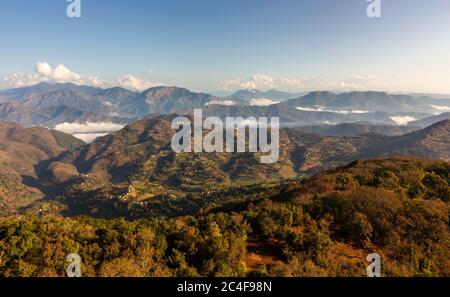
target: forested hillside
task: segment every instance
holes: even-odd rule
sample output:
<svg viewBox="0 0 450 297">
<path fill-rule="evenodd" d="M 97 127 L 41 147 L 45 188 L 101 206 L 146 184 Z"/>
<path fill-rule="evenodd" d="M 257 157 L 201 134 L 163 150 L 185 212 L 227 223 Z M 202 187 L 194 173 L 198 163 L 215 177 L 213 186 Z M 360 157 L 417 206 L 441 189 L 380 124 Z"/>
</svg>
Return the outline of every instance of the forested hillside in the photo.
<svg viewBox="0 0 450 297">
<path fill-rule="evenodd" d="M 303 276 L 365 276 L 366 259 L 367 253 L 378 252 L 382 257 L 382 271 L 385 276 L 450 276 L 450 233 L 449 228 L 450 166 L 448 162 L 406 158 L 392 158 L 353 162 L 346 166 L 280 187 L 261 191 L 256 196 L 234 195 L 236 203 L 208 208 L 193 216 L 182 216 L 170 219 L 143 219 L 129 222 L 123 219 L 106 220 L 83 217 L 69 218 L 49 216 L 0 219 L 0 276 L 56 276 L 65 274 L 67 254 L 77 252 L 82 258 L 82 273 L 86 276 Z"/>
</svg>

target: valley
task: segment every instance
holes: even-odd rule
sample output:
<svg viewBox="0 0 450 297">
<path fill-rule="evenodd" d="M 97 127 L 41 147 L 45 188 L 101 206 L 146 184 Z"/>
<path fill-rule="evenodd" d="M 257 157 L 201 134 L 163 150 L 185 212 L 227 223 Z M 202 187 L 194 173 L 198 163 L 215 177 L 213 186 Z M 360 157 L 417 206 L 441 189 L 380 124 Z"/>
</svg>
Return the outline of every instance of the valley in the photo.
<svg viewBox="0 0 450 297">
<path fill-rule="evenodd" d="M 326 290 L 347 296 L 412 291 L 426 295 L 434 291 L 450 291 L 450 251 L 450 1 L 326 0 L 192 0 L 89 1 L 85 0 L 0 0 L 0 248 L 0 291 L 21 295 L 23 289 L 50 295 L 111 295 L 187 295 L 191 296 L 240 295 L 301 295 L 310 289 L 319 295 Z"/>
<path fill-rule="evenodd" d="M 376 93 L 354 94 L 310 93 L 296 99 L 287 94 L 271 91 L 263 95 L 283 96 L 278 103 L 255 106 L 249 92 L 239 92 L 239 105 L 217 105 L 224 99 L 182 89 L 161 87 L 138 94 L 119 88 L 103 89 L 70 85 L 42 85 L 0 93 L 3 118 L 0 128 L 0 276 L 62 276 L 65 272 L 64 254 L 77 252 L 83 260 L 83 275 L 92 276 L 364 276 L 366 254 L 375 251 L 383 258 L 385 276 L 449 276 L 450 233 L 448 227 L 449 199 L 450 121 L 445 113 L 435 116 L 426 108 L 419 112 L 405 110 L 399 102 L 413 98 Z M 189 134 L 193 133 L 194 110 L 202 107 L 202 114 L 224 120 L 231 116 L 251 117 L 280 116 L 278 163 L 261 163 L 262 152 L 174 152 L 171 141 L 177 132 L 172 121 L 181 116 L 188 120 Z M 101 136 L 86 143 L 71 135 L 51 128 L 54 127 L 75 135 L 102 132 Z M 391 118 L 399 115 L 420 119 L 405 125 L 396 125 Z M 381 98 L 391 104 L 390 111 L 380 111 L 375 102 Z M 195 137 L 187 137 L 190 148 L 195 147 Z M 98 102 L 109 102 L 106 109 L 98 108 Z M 48 110 L 59 110 L 56 117 L 49 115 Z M 201 137 L 205 137 L 210 131 L 204 127 Z M 366 103 L 358 104 L 360 96 Z M 251 141 L 247 134 L 244 143 Z M 415 255 L 404 254 L 405 249 Z"/>
<path fill-rule="evenodd" d="M 73 137 L 66 135 L 68 151 L 60 150 L 32 160 L 27 157 L 28 169 L 17 173 L 13 179 L 27 188 L 44 194 L 28 205 L 16 210 L 23 213 L 60 214 L 139 218 L 149 214 L 156 216 L 175 216 L 197 210 L 207 201 L 212 201 L 217 197 L 223 197 L 227 191 L 243 191 L 274 186 L 341 166 L 356 160 L 395 156 L 412 156 L 446 161 L 450 160 L 450 121 L 443 121 L 423 129 L 397 136 L 385 136 L 373 133 L 339 136 L 328 135 L 306 131 L 301 128 L 282 128 L 279 133 L 280 149 L 278 162 L 271 164 L 260 163 L 261 152 L 232 153 L 222 152 L 200 153 L 177 153 L 173 151 L 171 143 L 176 131 L 171 129 L 172 121 L 178 115 L 164 115 L 141 120 L 131 124 L 116 132 L 100 138 L 92 144 L 85 145 L 80 141 L 74 141 Z M 14 138 L 14 146 L 22 146 L 21 139 Z M 21 127 L 16 124 L 6 124 L 14 127 Z M 36 128 L 19 128 L 25 131 Z M 15 166 L 23 166 L 19 161 Z M 49 131 L 42 127 L 41 131 Z M 194 146 L 194 138 L 190 139 Z"/>
</svg>

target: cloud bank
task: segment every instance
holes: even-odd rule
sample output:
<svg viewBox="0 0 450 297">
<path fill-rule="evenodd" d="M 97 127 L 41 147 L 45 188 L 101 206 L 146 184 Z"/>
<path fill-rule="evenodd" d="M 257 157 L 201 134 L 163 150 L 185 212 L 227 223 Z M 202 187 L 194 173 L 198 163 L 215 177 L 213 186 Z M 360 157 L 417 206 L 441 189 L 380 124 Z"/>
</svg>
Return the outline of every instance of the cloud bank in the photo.
<svg viewBox="0 0 450 297">
<path fill-rule="evenodd" d="M 416 120 L 416 118 L 409 116 L 393 116 L 389 118 L 394 121 L 397 125 L 407 125 L 408 123 Z"/>
<path fill-rule="evenodd" d="M 248 77 L 223 80 L 217 83 L 216 89 L 220 91 L 230 92 L 242 89 L 256 89 L 264 91 L 271 89 L 277 89 L 295 92 L 322 90 L 341 92 L 346 91 L 389 91 L 393 92 L 408 91 L 412 91 L 412 89 L 403 88 L 399 85 L 388 80 L 371 75 L 357 75 L 346 79 L 338 80 L 333 80 L 316 77 L 278 77 L 262 74 L 254 74 Z M 156 86 L 167 85 L 153 78 L 150 70 L 150 74 L 129 74 L 113 79 L 104 79 L 95 75 L 78 73 L 61 64 L 54 67 L 47 62 L 42 62 L 37 62 L 32 73 L 17 71 L 0 79 L 0 89 L 15 88 L 33 85 L 41 82 L 60 83 L 67 83 L 69 82 L 81 85 L 88 85 L 107 88 L 110 87 L 118 86 L 137 91 L 141 91 Z"/>
<path fill-rule="evenodd" d="M 450 112 L 450 107 L 448 106 L 442 106 L 434 105 L 430 105 L 431 107 L 439 112 Z"/>
<path fill-rule="evenodd" d="M 279 101 L 275 101 L 270 99 L 262 98 L 253 98 L 249 100 L 249 104 L 252 106 L 269 106 L 275 104 L 280 103 Z"/>
<path fill-rule="evenodd" d="M 15 88 L 33 85 L 41 82 L 58 83 L 72 83 L 80 85 L 89 85 L 99 87 L 108 87 L 119 86 L 137 91 L 141 91 L 154 86 L 164 85 L 163 83 L 155 82 L 150 79 L 129 74 L 114 80 L 108 80 L 102 79 L 97 76 L 93 75 L 80 74 L 68 69 L 65 65 L 61 64 L 53 68 L 48 62 L 37 62 L 35 66 L 34 73 L 26 73 L 18 71 L 6 76 L 2 79 L 0 79 L 0 88 Z"/>
<path fill-rule="evenodd" d="M 224 100 L 220 101 L 218 100 L 215 100 L 211 101 L 205 104 L 205 106 L 213 105 L 217 105 L 232 106 L 236 105 L 236 102 L 235 102 L 231 100 Z"/>
<path fill-rule="evenodd" d="M 272 76 L 260 74 L 255 74 L 245 78 L 238 78 L 221 81 L 216 85 L 220 90 L 233 91 L 240 89 L 256 89 L 261 90 L 278 89 L 298 92 L 301 91 L 322 90 L 343 91 L 391 90 L 395 89 L 397 87 L 387 80 L 381 79 L 371 75 L 363 76 L 356 76 L 343 80 L 326 80 L 321 78 L 313 77 L 287 78 L 272 77 Z"/>
<path fill-rule="evenodd" d="M 91 143 L 97 139 L 99 137 L 101 137 L 106 135 L 109 133 L 80 133 L 78 134 L 74 134 L 73 136 L 84 141 L 86 143 Z"/>
<path fill-rule="evenodd" d="M 327 108 L 320 106 L 315 107 L 317 108 L 305 107 L 297 107 L 296 109 L 301 111 L 318 112 L 326 112 L 342 114 L 346 115 L 349 114 L 364 114 L 369 113 L 369 111 L 361 110 L 337 110 L 325 109 Z"/>
<path fill-rule="evenodd" d="M 125 88 L 133 90 L 140 91 L 156 86 L 165 85 L 162 83 L 152 82 L 152 81 L 142 78 L 131 75 L 127 75 L 122 77 L 117 80 L 117 85 L 118 85 Z"/>
<path fill-rule="evenodd" d="M 111 133 L 123 129 L 124 125 L 117 124 L 109 122 L 101 122 L 71 123 L 65 122 L 55 126 L 54 129 L 71 135 L 82 140 L 87 143 L 91 143 L 97 138 Z"/>
<path fill-rule="evenodd" d="M 81 123 L 71 123 L 65 122 L 55 126 L 54 129 L 65 133 L 72 134 L 100 133 L 108 133 L 117 131 L 123 128 L 124 125 L 117 124 L 109 122 L 105 122 L 95 123 L 91 122 Z"/>
</svg>

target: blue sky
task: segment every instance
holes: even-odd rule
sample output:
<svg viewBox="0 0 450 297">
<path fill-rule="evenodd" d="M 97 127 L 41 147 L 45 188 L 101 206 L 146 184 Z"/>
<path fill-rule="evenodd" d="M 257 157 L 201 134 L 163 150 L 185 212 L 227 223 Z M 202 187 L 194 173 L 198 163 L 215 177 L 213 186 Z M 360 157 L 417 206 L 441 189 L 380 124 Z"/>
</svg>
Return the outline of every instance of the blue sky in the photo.
<svg viewBox="0 0 450 297">
<path fill-rule="evenodd" d="M 71 81 L 105 86 L 116 84 L 138 88 L 160 84 L 175 85 L 203 91 L 238 89 L 242 87 L 275 88 L 297 91 L 317 89 L 371 89 L 397 91 L 450 93 L 450 0 L 381 0 L 382 17 L 370 19 L 366 14 L 368 3 L 364 0 L 168 0 L 81 0 L 82 18 L 69 19 L 65 13 L 68 3 L 64 0 L 0 0 L 0 88 L 30 84 L 42 80 Z"/>
</svg>

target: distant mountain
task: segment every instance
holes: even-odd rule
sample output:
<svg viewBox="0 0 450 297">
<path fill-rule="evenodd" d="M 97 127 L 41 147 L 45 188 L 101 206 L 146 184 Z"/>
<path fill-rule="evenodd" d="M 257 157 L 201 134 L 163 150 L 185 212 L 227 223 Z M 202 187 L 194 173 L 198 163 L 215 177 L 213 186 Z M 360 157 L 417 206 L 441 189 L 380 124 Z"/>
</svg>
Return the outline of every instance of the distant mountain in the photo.
<svg viewBox="0 0 450 297">
<path fill-rule="evenodd" d="M 106 115 L 93 113 L 88 111 L 84 111 L 77 109 L 73 107 L 63 106 L 56 106 L 52 107 L 48 107 L 42 111 L 49 117 L 49 120 L 44 123 L 38 123 L 39 125 L 43 125 L 47 127 L 53 128 L 59 124 L 64 123 L 109 123 L 122 124 L 124 125 L 133 122 L 137 118 L 127 118 L 110 115 Z"/>
<path fill-rule="evenodd" d="M 16 102 L 23 106 L 40 110 L 50 107 L 69 106 L 80 110 L 98 114 L 109 115 L 117 113 L 116 107 L 123 100 L 137 94 L 133 92 L 119 87 L 107 89 L 96 88 L 87 86 L 80 86 L 73 84 L 52 84 L 42 83 L 35 86 L 11 90 L 0 93 L 0 100 L 3 96 L 3 102 Z M 5 93 L 9 94 L 6 97 Z"/>
<path fill-rule="evenodd" d="M 73 91 L 81 93 L 87 95 L 92 95 L 102 91 L 103 89 L 90 86 L 78 85 L 71 83 L 57 83 L 53 84 L 44 82 L 38 84 L 30 86 L 12 89 L 0 91 L 0 102 L 13 101 L 23 101 L 29 98 L 36 97 L 48 93 L 60 91 Z"/>
<path fill-rule="evenodd" d="M 418 121 L 414 121 L 407 124 L 410 126 L 414 126 L 421 127 L 423 128 L 445 120 L 450 120 L 450 112 L 449 112 L 438 115 L 430 117 Z"/>
<path fill-rule="evenodd" d="M 16 102 L 7 102 L 5 103 L 0 103 L 0 120 L 8 122 L 14 122 L 24 126 L 31 126 L 36 125 L 40 123 L 44 123 L 50 120 L 50 117 L 44 113 L 37 110 L 33 108 L 22 106 Z"/>
<path fill-rule="evenodd" d="M 405 113 L 409 112 L 418 113 L 428 113 L 435 114 L 447 108 L 450 109 L 450 99 L 438 99 L 424 96 L 420 97 L 405 95 L 393 95 L 383 92 L 355 92 L 336 94 L 329 92 L 313 92 L 301 97 L 287 101 L 282 104 L 292 107 L 308 108 L 312 110 L 326 109 L 335 111 L 360 112 L 364 111 L 369 112 L 387 112 L 392 113 L 396 112 Z"/>
<path fill-rule="evenodd" d="M 8 90 L 0 92 L 0 112 L 0 121 L 11 121 L 26 126 L 41 125 L 49 127 L 54 127 L 59 124 L 64 123 L 109 122 L 125 124 L 135 120 L 132 116 L 127 118 L 118 116 L 117 107 L 124 99 L 137 94 L 133 92 L 119 87 L 105 89 L 87 86 L 76 85 L 71 83 L 61 84 L 55 84 L 41 83 L 33 86 Z"/>
<path fill-rule="evenodd" d="M 177 112 L 191 108 L 201 108 L 212 102 L 220 102 L 224 100 L 208 94 L 200 93 L 195 93 L 183 88 L 171 87 L 154 87 L 133 96 L 129 97 L 121 102 L 118 107 L 119 113 L 124 116 L 131 117 L 141 117 L 150 114 L 168 114 Z"/>
<path fill-rule="evenodd" d="M 334 104 L 334 103 L 337 99 L 337 95 L 331 92 L 321 91 L 319 92 L 312 92 L 302 97 L 301 97 L 294 99 L 289 100 L 282 105 L 285 105 L 291 107 L 305 106 L 306 107 L 325 106 L 329 106 Z"/>
<path fill-rule="evenodd" d="M 417 97 L 429 97 L 439 99 L 447 99 L 447 101 L 450 97 L 450 94 L 444 94 L 426 93 L 409 93 L 408 95 L 414 96 Z"/>
<path fill-rule="evenodd" d="M 38 109 L 21 104 L 17 102 L 0 103 L 0 121 L 14 122 L 27 127 L 36 125 L 40 125 L 52 128 L 59 124 L 67 122 L 72 123 L 101 122 L 116 123 L 125 124 L 131 122 L 133 119 L 119 117 L 93 113 L 64 105 L 59 105 L 51 106 L 40 109 Z"/>
<path fill-rule="evenodd" d="M 226 98 L 221 98 L 207 94 L 193 92 L 183 88 L 173 87 L 156 87 L 140 92 L 135 92 L 118 87 L 106 89 L 72 84 L 54 84 L 42 83 L 34 86 L 0 91 L 0 121 L 13 121 L 25 126 L 42 125 L 53 127 L 62 123 L 103 123 L 126 124 L 150 116 L 176 113 L 189 114 L 195 108 L 202 108 L 205 115 L 223 117 L 227 116 L 260 117 L 266 116 L 279 117 L 282 126 L 291 127 L 310 125 L 331 125 L 362 122 L 379 125 L 405 125 L 409 122 L 419 121 L 450 108 L 450 100 L 406 95 L 393 95 L 382 92 L 355 92 L 336 94 L 329 92 L 312 92 L 303 96 L 275 90 L 263 92 L 256 90 L 241 90 Z"/>
<path fill-rule="evenodd" d="M 316 125 L 334 125 L 342 123 L 349 123 L 364 122 L 379 125 L 396 125 L 398 120 L 406 119 L 407 120 L 421 119 L 426 118 L 430 114 L 422 113 L 399 113 L 377 112 L 365 112 L 341 110 L 330 110 L 303 108 L 299 109 L 296 104 L 289 106 L 293 102 L 289 100 L 282 103 L 268 106 L 235 106 L 213 105 L 203 108 L 203 112 L 204 116 L 216 116 L 223 119 L 226 117 L 235 117 L 240 116 L 245 118 L 250 117 L 278 117 L 282 126 L 288 127 L 292 127 Z M 186 114 L 192 113 L 192 110 L 186 110 L 181 113 Z"/>
<path fill-rule="evenodd" d="M 115 111 L 114 106 L 111 102 L 100 99 L 96 97 L 88 96 L 76 91 L 69 91 L 54 91 L 40 95 L 31 96 L 20 102 L 20 105 L 36 109 L 41 111 L 47 108 L 56 107 L 67 106 L 72 108 L 76 108 L 82 111 L 86 111 L 97 114 L 108 115 L 114 114 Z"/>
<path fill-rule="evenodd" d="M 390 112 L 395 111 L 404 111 L 402 105 L 392 96 L 384 92 L 350 92 L 350 93 L 337 94 L 337 99 L 332 105 L 332 106 L 345 109 L 345 108 L 361 110 L 378 111 L 386 111 Z"/>
<path fill-rule="evenodd" d="M 55 84 L 41 83 L 35 86 L 13 89 L 0 92 L 0 121 L 11 121 L 26 126 L 40 125 L 53 128 L 63 123 L 67 129 L 67 123 L 74 124 L 74 127 L 63 131 L 77 130 L 80 124 L 87 126 L 82 130 L 88 130 L 88 134 L 77 134 L 77 136 L 87 140 L 103 134 L 104 130 L 98 132 L 95 127 L 114 126 L 118 126 L 130 123 L 140 118 L 144 118 L 158 114 L 168 114 L 191 108 L 201 108 L 209 104 L 222 104 L 223 99 L 206 94 L 191 92 L 185 89 L 174 87 L 155 87 L 139 93 L 130 91 L 119 87 L 105 89 L 87 86 L 80 86 L 73 84 Z"/>
<path fill-rule="evenodd" d="M 101 115 L 111 117 L 135 119 L 137 117 L 143 117 L 150 114 L 169 114 L 191 108 L 201 108 L 210 103 L 215 104 L 221 104 L 224 100 L 208 94 L 192 92 L 186 89 L 174 87 L 154 87 L 139 93 L 130 91 L 119 87 L 104 89 L 86 86 L 80 86 L 73 84 L 52 84 L 42 83 L 37 85 L 23 88 L 8 90 L 0 92 L 0 103 L 7 104 L 23 114 L 14 118 L 13 114 L 6 120 L 18 120 L 23 117 L 32 119 L 34 115 L 27 115 L 23 113 L 42 113 L 47 114 L 47 110 L 60 108 L 64 106 L 76 110 L 87 112 L 94 117 Z M 25 125 L 38 123 L 43 124 L 40 118 L 34 121 L 30 120 L 21 120 L 20 123 Z M 2 117 L 6 117 L 5 110 Z"/>
</svg>

